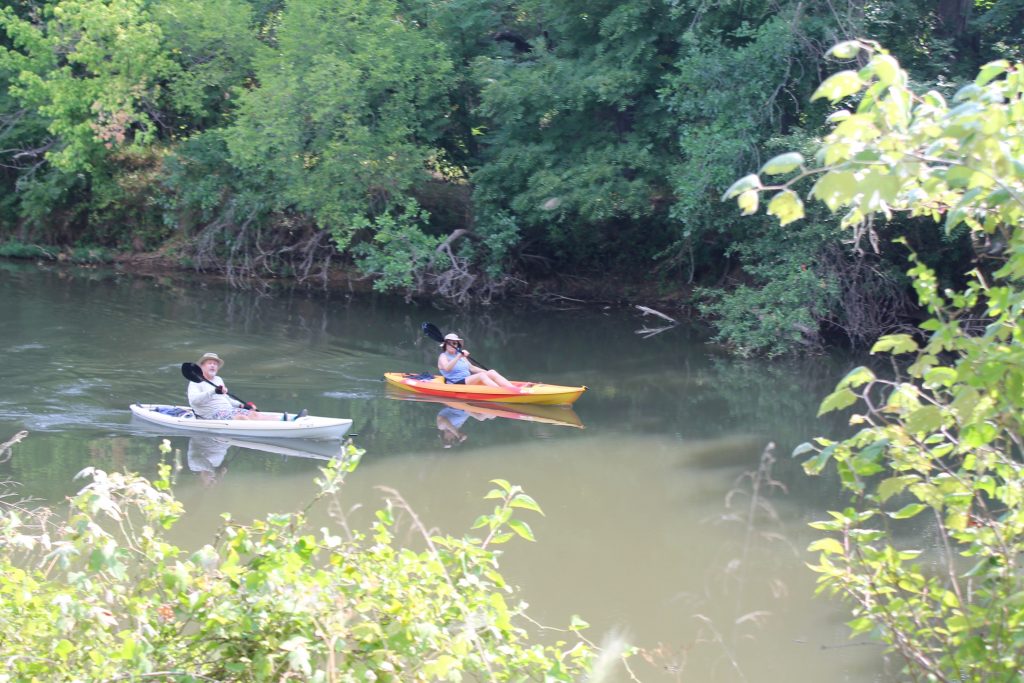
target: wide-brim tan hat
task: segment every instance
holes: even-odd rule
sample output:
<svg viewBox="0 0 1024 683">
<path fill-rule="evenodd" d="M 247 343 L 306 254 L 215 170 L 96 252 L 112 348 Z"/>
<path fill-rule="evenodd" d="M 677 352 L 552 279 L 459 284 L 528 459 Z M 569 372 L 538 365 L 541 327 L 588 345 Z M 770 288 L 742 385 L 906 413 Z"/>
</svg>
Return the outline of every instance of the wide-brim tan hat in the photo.
<svg viewBox="0 0 1024 683">
<path fill-rule="evenodd" d="M 201 366 L 206 360 L 215 360 L 218 365 L 218 370 L 223 366 L 224 362 L 219 356 L 215 353 L 208 352 L 201 355 L 196 364 Z"/>
<path fill-rule="evenodd" d="M 457 341 L 461 342 L 465 340 L 460 338 L 457 334 L 453 333 L 449 333 L 444 337 L 443 342 L 439 345 L 442 349 L 447 341 Z"/>
</svg>

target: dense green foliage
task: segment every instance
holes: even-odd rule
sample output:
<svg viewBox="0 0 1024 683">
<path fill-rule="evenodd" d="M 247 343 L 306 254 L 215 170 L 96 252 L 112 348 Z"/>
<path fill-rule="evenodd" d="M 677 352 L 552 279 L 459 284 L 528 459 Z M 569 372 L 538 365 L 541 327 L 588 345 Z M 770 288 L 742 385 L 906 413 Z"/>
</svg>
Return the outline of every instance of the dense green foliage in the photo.
<svg viewBox="0 0 1024 683">
<path fill-rule="evenodd" d="M 804 178 L 814 178 L 810 196 L 843 215 L 842 224 L 860 239 L 871 239 L 873 215 L 890 219 L 902 212 L 941 224 L 947 233 L 966 228 L 984 251 L 964 286 L 944 289 L 934 271 L 914 255 L 908 275 L 928 316 L 912 334 L 885 335 L 872 350 L 894 356 L 894 372 L 882 375 L 864 367 L 851 371 L 821 406 L 821 413 L 857 406 L 850 422 L 856 433 L 841 442 L 822 438 L 797 450 L 816 453 L 804 466 L 813 475 L 834 462 L 851 505 L 812 526 L 830 534 L 810 545 L 820 558 L 816 567 L 822 589 L 842 596 L 854 605 L 853 634 L 875 633 L 900 655 L 914 681 L 1017 681 L 1024 667 L 1024 580 L 1019 563 L 1024 549 L 1024 423 L 1024 113 L 1024 62 L 992 61 L 948 100 L 935 89 L 919 95 L 895 59 L 875 43 L 848 40 L 831 51 L 854 66 L 828 77 L 814 94 L 841 106 L 829 117 L 832 127 L 809 168 L 799 153 L 782 154 L 766 162 L 760 175 L 791 177 L 786 182 L 766 186 L 759 174 L 740 178 L 728 192 L 749 214 L 768 193 L 767 211 L 785 225 L 802 218 L 805 204 L 792 188 Z"/>
<path fill-rule="evenodd" d="M 5 502 L 0 519 L 0 613 L 5 627 L 0 637 L 0 681 L 118 680 L 137 677 L 181 681 L 350 681 L 523 680 L 574 681 L 589 672 L 596 651 L 577 633 L 586 625 L 578 619 L 564 632 L 572 643 L 532 644 L 516 594 L 499 573 L 495 546 L 518 536 L 533 541 L 530 526 L 515 513 L 542 510 L 520 488 L 498 479 L 486 498 L 496 500 L 494 510 L 475 521 L 482 538 L 430 534 L 394 490 L 368 533 L 352 530 L 345 520 L 314 530 L 304 512 L 277 514 L 245 524 L 227 517 L 213 540 L 192 553 L 171 544 L 166 533 L 184 511 L 171 494 L 165 465 L 162 479 L 152 485 L 138 476 L 87 470 L 88 484 L 73 498 L 66 521 Z M 350 445 L 346 454 L 323 469 L 317 499 L 333 497 L 357 462 L 360 452 Z M 395 537 L 408 523 L 422 549 L 398 546 Z"/>
<path fill-rule="evenodd" d="M 950 0 L 935 7 L 907 0 L 825 3 L 797 0 L 708 3 L 701 0 L 566 1 L 366 0 L 230 0 L 213 4 L 190 0 L 15 0 L 0 15 L 0 238 L 59 246 L 86 244 L 133 251 L 161 248 L 185 265 L 243 275 L 315 277 L 338 261 L 374 277 L 377 288 L 443 296 L 459 302 L 485 300 L 553 279 L 582 278 L 613 297 L 631 285 L 646 296 L 695 297 L 726 343 L 741 354 L 779 354 L 795 348 L 819 348 L 830 335 L 862 343 L 903 323 L 916 307 L 897 252 L 843 243 L 824 210 L 784 232 L 767 219 L 740 221 L 717 200 L 732 180 L 761 166 L 761 154 L 813 146 L 828 104 L 807 102 L 826 64 L 825 46 L 853 37 L 875 37 L 904 56 L 914 82 L 947 94 L 991 58 L 1021 56 L 1021 0 Z M 904 235 L 946 282 L 956 284 L 974 253 L 963 231 L 941 238 L 909 218 L 888 229 Z"/>
</svg>

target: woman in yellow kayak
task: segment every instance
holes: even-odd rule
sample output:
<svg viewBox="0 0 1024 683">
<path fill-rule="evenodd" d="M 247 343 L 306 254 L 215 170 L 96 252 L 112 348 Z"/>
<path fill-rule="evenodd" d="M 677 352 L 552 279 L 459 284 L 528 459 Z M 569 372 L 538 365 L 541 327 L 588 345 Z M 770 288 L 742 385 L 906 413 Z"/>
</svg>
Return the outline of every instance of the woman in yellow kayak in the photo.
<svg viewBox="0 0 1024 683">
<path fill-rule="evenodd" d="M 518 388 L 494 369 L 486 370 L 472 364 L 469 360 L 470 352 L 462 347 L 463 340 L 456 334 L 450 333 L 445 336 L 441 345 L 442 351 L 438 359 L 438 368 L 448 384 L 483 385 L 510 389 Z"/>
</svg>

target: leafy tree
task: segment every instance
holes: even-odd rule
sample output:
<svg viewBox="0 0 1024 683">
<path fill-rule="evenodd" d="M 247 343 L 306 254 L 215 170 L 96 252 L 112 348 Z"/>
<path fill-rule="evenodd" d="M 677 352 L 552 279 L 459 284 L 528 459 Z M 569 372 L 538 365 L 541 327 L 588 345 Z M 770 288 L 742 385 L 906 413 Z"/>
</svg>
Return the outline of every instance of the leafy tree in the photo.
<svg viewBox="0 0 1024 683">
<path fill-rule="evenodd" d="M 552 3 L 535 1 L 520 3 L 521 20 L 509 30 L 518 35 L 518 50 L 505 54 L 481 56 L 474 66 L 481 86 L 479 110 L 487 125 L 481 165 L 473 175 L 478 214 L 486 217 L 508 211 L 518 223 L 523 248 L 550 260 L 551 264 L 604 271 L 647 261 L 661 240 L 657 234 L 667 203 L 667 188 L 662 168 L 672 156 L 668 114 L 658 103 L 657 93 L 679 26 L 667 5 L 636 0 L 627 2 Z"/>
<path fill-rule="evenodd" d="M 338 248 L 345 250 L 359 230 L 371 230 L 384 215 L 404 223 L 404 229 L 417 230 L 417 212 L 404 212 L 411 188 L 426 180 L 428 162 L 436 150 L 432 145 L 445 115 L 451 67 L 443 46 L 428 38 L 400 15 L 395 2 L 317 0 L 287 5 L 275 34 L 277 50 L 256 60 L 256 77 L 260 86 L 244 94 L 237 119 L 226 135 L 233 163 L 273 193 L 278 208 L 292 207 L 311 216 L 320 227 L 329 230 Z"/>
<path fill-rule="evenodd" d="M 154 139 L 156 124 L 147 112 L 160 96 L 160 81 L 171 71 L 171 64 L 161 49 L 159 29 L 146 14 L 143 0 L 63 0 L 42 6 L 39 22 L 21 17 L 8 6 L 0 15 L 0 26 L 10 38 L 13 47 L 0 52 L 0 69 L 14 73 L 9 89 L 22 105 L 46 119 L 51 141 L 46 144 L 47 161 L 65 172 L 91 172 L 101 163 L 110 149 L 127 147 L 142 148 Z"/>
<path fill-rule="evenodd" d="M 18 11 L 18 5 L 0 11 L 0 29 L 7 38 L 8 47 L 0 48 L 0 73 L 7 74 L 7 106 L 14 124 L 10 130 L 17 143 L 7 151 L 19 176 L 15 183 L 20 214 L 50 233 L 51 241 L 77 242 L 87 240 L 116 244 L 129 240 L 125 224 L 133 224 L 137 236 L 146 235 L 152 223 L 157 225 L 153 170 L 159 166 L 160 149 L 153 146 L 160 133 L 159 103 L 162 96 L 162 82 L 173 71 L 173 64 L 163 52 L 159 27 L 153 23 L 142 0 L 60 1 L 41 4 L 36 11 Z"/>
<path fill-rule="evenodd" d="M 842 224 L 856 235 L 871 236 L 873 217 L 907 213 L 941 222 L 947 232 L 966 226 L 983 252 L 969 282 L 958 290 L 940 287 L 934 272 L 915 257 L 908 273 L 928 315 L 915 334 L 884 335 L 872 350 L 894 356 L 894 376 L 884 377 L 864 367 L 851 371 L 821 406 L 822 413 L 858 406 L 849 422 L 858 430 L 843 441 L 820 438 L 796 452 L 817 452 L 804 466 L 813 475 L 834 462 L 851 505 L 812 526 L 829 534 L 813 543 L 822 590 L 841 595 L 854 605 L 853 634 L 875 633 L 903 658 L 907 671 L 916 678 L 943 681 L 1017 680 L 1024 667 L 1024 578 L 1018 566 L 1024 545 L 1022 450 L 1024 403 L 1024 287 L 1024 165 L 1024 64 L 1000 60 L 988 64 L 948 102 L 937 90 L 916 95 L 905 72 L 890 54 L 871 41 L 849 41 L 833 47 L 832 55 L 861 63 L 827 78 L 814 93 L 838 106 L 829 118 L 832 128 L 809 167 L 798 153 L 782 154 L 766 162 L 760 175 L 790 177 L 784 182 L 766 185 L 758 174 L 739 179 L 729 190 L 747 214 L 757 210 L 761 195 L 771 194 L 766 210 L 784 226 L 802 218 L 805 204 L 792 187 L 804 177 L 815 179 L 810 195 L 843 216 Z"/>
<path fill-rule="evenodd" d="M 173 140 L 187 137 L 194 131 L 199 131 L 226 124 L 245 88 L 251 86 L 256 56 L 270 48 L 260 42 L 257 35 L 258 25 L 252 6 L 242 0 L 227 0 L 213 4 L 196 0 L 163 0 L 151 5 L 152 20 L 159 25 L 165 52 L 175 65 L 168 74 L 168 117 L 175 116 L 173 120 L 164 121 Z"/>
</svg>

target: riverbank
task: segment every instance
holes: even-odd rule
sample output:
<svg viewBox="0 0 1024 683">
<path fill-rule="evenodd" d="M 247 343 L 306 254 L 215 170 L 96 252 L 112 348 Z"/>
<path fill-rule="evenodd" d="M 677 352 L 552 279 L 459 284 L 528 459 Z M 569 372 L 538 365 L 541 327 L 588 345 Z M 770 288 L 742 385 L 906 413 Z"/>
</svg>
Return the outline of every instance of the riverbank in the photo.
<svg viewBox="0 0 1024 683">
<path fill-rule="evenodd" d="M 218 270 L 198 270 L 183 263 L 178 255 L 167 250 L 144 252 L 119 252 L 98 248 L 64 248 L 47 245 L 8 245 L 0 257 L 22 262 L 35 261 L 41 264 L 86 267 L 110 266 L 133 275 L 160 277 L 178 276 L 228 284 L 245 289 L 276 289 L 301 288 L 360 294 L 373 294 L 374 278 L 340 265 L 332 266 L 324 273 L 305 278 L 267 274 L 263 276 L 241 276 Z M 676 319 L 693 319 L 692 288 L 687 286 L 669 290 L 664 282 L 654 282 L 649 278 L 636 280 L 620 277 L 590 277 L 578 275 L 553 276 L 524 279 L 524 285 L 504 299 L 492 301 L 490 305 L 506 302 L 558 307 L 573 306 L 640 306 L 653 307 Z M 409 300 L 437 302 L 437 297 L 430 294 L 397 294 Z"/>
</svg>

